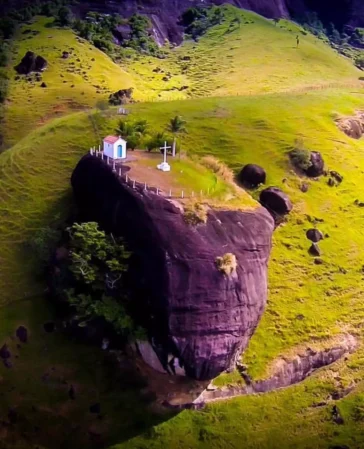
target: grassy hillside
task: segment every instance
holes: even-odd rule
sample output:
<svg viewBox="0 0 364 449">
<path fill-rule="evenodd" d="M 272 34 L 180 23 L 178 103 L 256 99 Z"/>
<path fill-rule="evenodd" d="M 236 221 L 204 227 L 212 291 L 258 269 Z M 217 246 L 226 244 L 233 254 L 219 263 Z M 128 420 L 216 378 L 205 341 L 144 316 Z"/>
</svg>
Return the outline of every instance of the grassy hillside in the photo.
<svg viewBox="0 0 364 449">
<path fill-rule="evenodd" d="M 298 345 L 307 344 L 347 329 L 361 339 L 363 315 L 362 267 L 364 262 L 360 249 L 363 245 L 362 210 L 353 204 L 355 199 L 364 199 L 364 189 L 361 179 L 364 171 L 363 142 L 350 140 L 339 131 L 333 121 L 335 114 L 347 114 L 364 105 L 358 92 L 330 90 L 298 95 L 280 95 L 141 104 L 132 107 L 133 117 L 148 118 L 154 127 L 162 126 L 178 111 L 187 121 L 188 133 L 183 136 L 183 147 L 192 154 L 212 154 L 218 156 L 236 170 L 248 162 L 258 162 L 268 170 L 268 185 L 278 185 L 289 194 L 296 206 L 287 223 L 276 231 L 269 271 L 269 302 L 267 310 L 243 359 L 254 378 L 263 377 L 275 357 L 288 353 Z M 45 352 L 38 349 L 45 338 L 40 326 L 49 315 L 46 304 L 39 295 L 43 283 L 34 283 L 35 266 L 25 246 L 35 228 L 62 218 L 67 210 L 68 178 L 75 162 L 96 139 L 89 117 L 80 113 L 45 126 L 0 156 L 2 209 L 5 215 L 1 230 L 1 279 L 2 302 L 14 303 L 0 309 L 6 323 L 1 341 L 8 340 L 18 324 L 26 324 L 31 330 L 32 342 L 11 371 L 0 366 L 0 391 L 14 386 L 22 395 L 9 395 L 4 410 L 14 402 L 23 414 L 32 402 L 43 404 L 50 396 L 40 389 L 39 379 L 47 366 L 60 365 L 67 374 L 67 381 L 81 385 L 82 399 L 69 409 L 65 387 L 54 387 L 57 394 L 52 414 L 44 405 L 41 415 L 35 414 L 32 420 L 47 419 L 50 426 L 62 417 L 62 424 L 52 431 L 52 438 L 65 443 L 64 432 L 73 416 L 86 408 L 90 391 L 98 386 L 107 375 L 101 364 L 93 379 L 85 377 L 84 369 L 93 371 L 94 362 L 86 349 L 58 335 L 51 339 Z M 247 448 L 328 448 L 328 442 L 349 444 L 349 448 L 360 448 L 364 443 L 359 432 L 363 397 L 364 352 L 360 348 L 349 360 L 338 363 L 298 386 L 259 397 L 241 398 L 207 407 L 203 412 L 184 412 L 171 420 L 150 429 L 150 421 L 164 419 L 142 410 L 138 396 L 132 396 L 126 409 L 122 393 L 114 386 L 97 393 L 105 405 L 108 427 L 100 430 L 117 442 L 122 442 L 129 428 L 128 436 L 142 435 L 115 447 L 139 448 L 150 447 L 202 448 L 241 447 L 242 438 Z M 298 189 L 302 180 L 290 170 L 287 154 L 296 137 L 302 137 L 308 148 L 322 152 L 329 168 L 338 170 L 345 178 L 341 187 L 330 188 L 323 177 L 320 181 L 309 181 L 309 191 L 304 194 Z M 324 219 L 319 228 L 331 236 L 322 243 L 324 265 L 316 266 L 309 255 L 305 231 L 311 225 L 307 216 Z M 332 402 L 317 408 L 312 405 L 327 400 L 330 393 L 349 385 L 356 385 L 354 392 L 338 403 L 346 424 L 338 427 L 330 418 Z M 114 127 L 115 118 L 107 115 L 94 117 L 102 134 Z M 38 367 L 25 388 L 22 368 L 30 359 Z M 125 413 L 139 416 L 135 425 L 125 421 Z M 16 302 L 27 293 L 35 297 L 25 303 Z M 41 431 L 31 441 L 43 442 L 45 432 Z M 88 417 L 81 425 L 81 430 L 91 425 Z M 219 383 L 238 379 L 233 376 Z M 284 432 L 285 442 L 278 439 Z"/>
<path fill-rule="evenodd" d="M 144 55 L 135 55 L 130 59 L 124 59 L 118 66 L 107 56 L 69 30 L 52 27 L 52 18 L 36 18 L 33 24 L 24 25 L 18 33 L 13 58 L 9 70 L 11 74 L 10 89 L 5 115 L 4 134 L 5 146 L 9 147 L 35 128 L 41 126 L 56 117 L 95 105 L 98 100 L 107 100 L 110 92 L 133 86 L 135 90 L 134 96 L 137 101 L 176 100 L 194 97 L 262 94 L 285 91 L 303 91 L 322 88 L 328 85 L 356 85 L 361 72 L 355 68 L 350 60 L 341 56 L 322 41 L 310 34 L 304 35 L 302 29 L 294 23 L 282 20 L 276 25 L 271 21 L 248 11 L 242 11 L 230 6 L 224 6 L 225 18 L 223 23 L 210 29 L 198 42 L 188 40 L 178 48 L 166 50 L 166 58 L 162 60 Z M 12 69 L 29 49 L 43 56 L 49 61 L 49 67 L 42 76 L 47 88 L 40 87 L 40 82 L 30 83 L 23 78 L 15 80 L 16 71 Z M 62 51 L 72 51 L 71 58 L 61 59 Z M 296 47 L 296 35 L 300 36 L 300 46 Z"/>
<path fill-rule="evenodd" d="M 169 52 L 167 60 L 160 61 L 151 58 L 141 59 L 129 65 L 128 70 L 143 88 L 149 98 L 174 99 L 181 97 L 240 95 L 310 89 L 334 83 L 343 84 L 357 82 L 361 72 L 354 67 L 351 61 L 341 56 L 324 42 L 304 30 L 293 22 L 282 20 L 276 25 L 271 21 L 251 12 L 239 10 L 231 6 L 224 6 L 225 19 L 223 23 L 212 28 L 196 42 L 191 40 Z M 171 74 L 167 82 L 162 81 L 167 72 Z M 188 86 L 187 90 L 177 91 L 178 86 Z M 167 92 L 161 92 L 163 85 L 168 86 Z M 300 40 L 298 49 L 296 42 L 297 34 Z M 161 68 L 161 73 L 152 72 Z"/>
<path fill-rule="evenodd" d="M 5 341 L 13 353 L 11 369 L 0 364 L 0 416 L 6 418 L 11 407 L 18 411 L 18 423 L 5 427 L 0 424 L 0 448 L 11 449 L 105 447 L 136 449 L 153 448 L 246 449 L 327 449 L 340 446 L 361 449 L 364 445 L 362 429 L 364 418 L 364 349 L 360 346 L 356 353 L 294 387 L 264 395 L 236 399 L 208 406 L 201 412 L 184 411 L 177 416 L 154 414 L 138 380 L 118 375 L 119 371 L 107 363 L 102 352 L 71 340 L 59 332 L 49 335 L 44 332 L 43 324 L 54 316 L 44 296 L 46 287 L 29 244 L 37 228 L 64 221 L 71 204 L 70 175 L 79 158 L 104 135 L 113 131 L 118 120 L 115 109 L 97 114 L 86 111 L 69 114 L 76 109 L 91 108 L 110 91 L 135 85 L 137 99 L 185 99 L 178 101 L 140 103 L 130 106 L 132 118 L 148 119 L 153 129 L 163 130 L 171 117 L 182 114 L 188 131 L 180 137 L 183 149 L 191 156 L 213 155 L 225 162 L 236 172 L 246 163 L 258 163 L 268 171 L 267 184 L 281 187 L 292 199 L 294 209 L 287 221 L 275 231 L 269 271 L 269 302 L 262 320 L 243 357 L 250 375 L 256 379 L 264 377 L 275 359 L 347 330 L 362 341 L 364 314 L 363 266 L 364 254 L 363 209 L 354 204 L 355 200 L 364 201 L 364 142 L 350 139 L 337 129 L 334 119 L 364 108 L 363 89 L 354 86 L 360 73 L 351 64 L 311 35 L 302 35 L 296 25 L 283 21 L 277 25 L 254 14 L 226 7 L 227 20 L 207 33 L 198 43 L 189 42 L 169 52 L 165 61 L 142 57 L 128 61 L 127 72 L 69 31 L 49 27 L 48 19 L 40 18 L 32 25 L 25 25 L 19 33 L 13 65 L 30 49 L 49 60 L 49 67 L 42 77 L 48 88 L 12 78 L 4 131 L 7 145 L 16 144 L 0 155 L 0 348 Z M 308 149 L 321 152 L 329 169 L 337 171 L 345 177 L 340 187 L 329 187 L 325 176 L 318 181 L 300 178 L 289 165 L 288 154 L 296 139 L 302 139 Z M 202 184 L 214 185 L 215 177 L 204 171 L 199 180 L 196 167 L 182 160 L 173 166 L 179 183 L 199 190 Z M 309 244 L 304 232 L 315 224 L 328 236 L 321 244 L 323 265 L 316 265 L 308 253 Z M 29 343 L 18 348 L 14 333 L 20 323 L 30 331 Z M 335 402 L 330 399 L 332 394 L 349 386 L 355 388 L 347 397 Z M 331 415 L 333 404 L 338 406 L 345 422 L 339 426 L 333 422 Z M 242 381 L 236 372 L 217 379 L 219 385 Z M 87 408 L 98 401 L 101 405 L 101 420 L 89 413 Z M 76 386 L 76 401 L 69 400 L 69 385 Z M 72 49 L 71 59 L 61 60 L 62 51 Z M 235 16 L 243 18 L 235 29 L 229 27 Z M 299 189 L 303 181 L 310 186 L 306 194 Z M 71 62 L 81 74 L 69 71 Z M 327 88 L 328 84 L 342 85 L 340 89 Z M 300 47 L 295 47 L 297 33 L 300 37 Z M 218 98 L 200 98 L 208 95 L 222 95 Z M 252 196 L 257 199 L 260 191 L 252 191 Z M 28 29 L 38 32 L 23 34 Z"/>
<path fill-rule="evenodd" d="M 18 34 L 10 69 L 11 78 L 9 95 L 5 112 L 4 134 L 5 144 L 11 146 L 35 128 L 41 126 L 60 115 L 65 115 L 84 108 L 94 107 L 97 101 L 107 99 L 110 92 L 130 87 L 134 84 L 127 73 L 114 63 L 103 53 L 85 41 L 76 37 L 73 31 L 51 27 L 52 19 L 46 18 L 38 18 L 34 24 L 22 26 Z M 42 77 L 48 87 L 41 88 L 41 82 L 28 82 L 24 76 L 16 80 L 16 72 L 12 67 L 18 64 L 28 50 L 46 58 L 49 65 Z M 71 56 L 67 59 L 62 59 L 63 50 L 71 52 Z"/>
</svg>

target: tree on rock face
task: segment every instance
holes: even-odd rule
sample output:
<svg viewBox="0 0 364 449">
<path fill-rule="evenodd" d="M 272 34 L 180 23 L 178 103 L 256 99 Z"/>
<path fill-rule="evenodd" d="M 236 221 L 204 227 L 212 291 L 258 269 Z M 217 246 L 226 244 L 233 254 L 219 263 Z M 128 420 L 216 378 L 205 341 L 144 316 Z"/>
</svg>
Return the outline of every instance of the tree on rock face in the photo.
<svg viewBox="0 0 364 449">
<path fill-rule="evenodd" d="M 186 122 L 179 116 L 175 116 L 175 117 L 171 119 L 169 124 L 168 127 L 169 131 L 174 135 L 173 145 L 172 152 L 172 156 L 176 156 L 176 148 L 177 136 L 178 134 L 186 131 L 185 124 Z"/>
<path fill-rule="evenodd" d="M 256 187 L 261 184 L 264 184 L 266 180 L 266 173 L 264 169 L 258 165 L 252 164 L 246 164 L 243 168 L 239 174 L 238 179 L 242 184 L 253 187 Z"/>
</svg>

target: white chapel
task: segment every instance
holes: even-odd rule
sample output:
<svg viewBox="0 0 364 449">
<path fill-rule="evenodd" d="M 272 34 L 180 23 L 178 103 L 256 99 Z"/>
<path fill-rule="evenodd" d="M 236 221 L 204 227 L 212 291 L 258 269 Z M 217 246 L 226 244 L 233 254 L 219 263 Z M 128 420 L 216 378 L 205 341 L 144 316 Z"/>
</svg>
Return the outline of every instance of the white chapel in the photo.
<svg viewBox="0 0 364 449">
<path fill-rule="evenodd" d="M 108 157 L 112 159 L 125 159 L 127 154 L 127 142 L 120 137 L 114 136 L 107 136 L 103 141 L 103 148 L 104 156 Z"/>
</svg>

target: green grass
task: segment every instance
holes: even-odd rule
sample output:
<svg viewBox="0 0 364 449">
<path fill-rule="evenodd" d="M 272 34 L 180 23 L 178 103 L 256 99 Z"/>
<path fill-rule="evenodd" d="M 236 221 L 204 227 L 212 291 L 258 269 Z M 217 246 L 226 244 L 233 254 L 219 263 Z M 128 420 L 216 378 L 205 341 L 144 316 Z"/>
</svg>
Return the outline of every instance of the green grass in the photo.
<svg viewBox="0 0 364 449">
<path fill-rule="evenodd" d="M 103 53 L 84 40 L 76 37 L 73 31 L 51 27 L 52 19 L 42 17 L 37 19 L 32 25 L 23 25 L 19 31 L 17 40 L 13 50 L 13 56 L 9 70 L 11 77 L 10 89 L 5 113 L 4 136 L 6 146 L 11 146 L 35 128 L 41 126 L 60 115 L 65 115 L 81 109 L 94 107 L 98 100 L 106 100 L 111 92 L 133 86 L 133 82 L 130 76 L 121 68 L 115 64 Z M 23 77 L 19 80 L 15 80 L 16 73 L 13 67 L 18 64 L 28 49 L 46 58 L 49 64 L 42 76 L 48 88 L 41 88 L 41 82 L 30 83 Z M 69 59 L 61 59 L 63 51 L 68 51 L 72 53 Z M 22 34 L 27 30 L 31 30 L 39 34 Z"/>
<path fill-rule="evenodd" d="M 267 184 L 281 187 L 292 199 L 295 208 L 285 223 L 275 231 L 269 270 L 269 299 L 266 311 L 243 357 L 251 376 L 256 379 L 266 376 L 275 358 L 345 331 L 353 332 L 361 342 L 363 336 L 364 300 L 363 278 L 364 254 L 363 210 L 354 204 L 354 200 L 364 201 L 364 142 L 352 140 L 339 131 L 333 121 L 337 114 L 348 115 L 364 107 L 363 89 L 357 88 L 309 90 L 327 84 L 351 84 L 360 76 L 355 68 L 314 37 L 301 35 L 300 49 L 294 48 L 297 26 L 283 21 L 278 26 L 251 13 L 238 11 L 227 7 L 228 17 L 239 15 L 252 22 L 226 34 L 229 21 L 211 30 L 197 43 L 189 42 L 171 52 L 165 62 L 149 59 L 142 75 L 142 60 L 130 62 L 128 75 L 87 43 L 79 43 L 70 31 L 46 28 L 46 18 L 24 27 L 38 30 L 41 34 L 17 42 L 16 61 L 28 48 L 45 56 L 51 65 L 43 77 L 49 88 L 24 86 L 12 80 L 6 115 L 6 142 L 15 146 L 0 155 L 0 342 L 7 342 L 18 357 L 13 359 L 14 367 L 9 370 L 0 365 L 0 416 L 6 417 L 9 407 L 16 407 L 20 416 L 18 425 L 0 431 L 0 449 L 77 448 L 90 446 L 88 430 L 101 431 L 105 447 L 136 449 L 149 448 L 246 449 L 327 449 L 332 445 L 346 445 L 353 449 L 363 448 L 364 349 L 324 370 L 297 386 L 268 394 L 242 398 L 210 405 L 201 412 L 186 411 L 170 419 L 152 414 L 145 397 L 140 397 L 141 385 L 117 376 L 118 369 L 108 367 L 100 351 L 71 340 L 59 333 L 46 336 L 41 325 L 54 316 L 43 295 L 46 288 L 27 244 L 39 227 L 60 222 L 67 216 L 71 202 L 69 180 L 73 167 L 88 148 L 114 129 L 117 121 L 114 110 L 101 114 L 78 113 L 54 120 L 55 114 L 69 114 L 74 108 L 90 107 L 107 92 L 96 94 L 93 85 L 103 82 L 111 90 L 137 83 L 137 95 L 159 99 L 192 96 L 250 94 L 243 97 L 202 98 L 186 101 L 138 103 L 130 107 L 133 117 L 148 119 L 153 129 L 164 129 L 172 116 L 183 115 L 188 131 L 180 137 L 183 149 L 191 158 L 212 155 L 220 159 L 236 172 L 246 163 L 258 163 L 267 169 Z M 328 167 L 342 174 L 345 180 L 339 187 L 329 188 L 326 177 L 317 181 L 301 179 L 291 169 L 288 154 L 297 138 L 302 138 L 307 149 L 321 151 Z M 179 183 L 196 190 L 215 182 L 215 176 L 201 170 L 199 179 L 194 167 L 182 160 L 174 162 Z M 72 45 L 84 65 L 93 57 L 97 60 L 87 82 L 77 75 L 66 72 L 59 54 Z M 324 221 L 317 226 L 330 237 L 321 242 L 323 265 L 316 266 L 307 252 L 309 244 L 304 235 L 314 216 Z M 331 420 L 332 402 L 320 407 L 314 405 L 327 400 L 332 391 L 354 384 L 356 389 L 338 404 L 346 423 L 341 427 Z M 19 323 L 30 329 L 30 341 L 19 350 L 12 336 Z M 158 64 L 176 72 L 166 85 L 153 70 Z M 104 420 L 100 421 L 88 414 L 87 409 L 94 402 L 101 402 Z M 237 372 L 220 377 L 216 382 L 220 385 L 241 381 Z M 73 403 L 67 396 L 67 388 L 71 383 L 79 387 L 78 399 Z M 168 90 L 187 82 L 191 87 L 186 91 Z M 309 182 L 309 191 L 303 194 L 299 187 L 302 182 Z M 46 372 L 51 374 L 48 384 L 40 379 Z M 182 62 L 178 57 L 191 54 L 191 60 Z M 257 199 L 260 191 L 252 191 L 252 196 Z M 181 64 L 189 65 L 181 75 Z M 62 70 L 68 83 L 61 82 Z"/>
<path fill-rule="evenodd" d="M 272 21 L 251 12 L 239 10 L 231 6 L 224 6 L 226 20 L 222 24 L 212 28 L 196 42 L 190 40 L 168 53 L 167 59 L 162 61 L 151 58 L 139 58 L 128 65 L 128 69 L 133 76 L 143 87 L 146 99 L 174 99 L 188 97 L 265 94 L 273 92 L 306 90 L 332 84 L 351 84 L 357 82 L 361 72 L 353 66 L 350 60 L 342 57 L 321 40 L 310 34 L 303 35 L 301 26 L 282 19 L 276 27 Z M 240 26 L 230 27 L 232 20 L 239 17 L 241 21 Z M 172 76 L 168 81 L 162 81 L 167 72 Z M 300 35 L 300 46 L 296 47 L 296 35 Z M 183 86 L 189 86 L 187 90 L 177 90 Z M 157 68 L 161 69 L 160 74 L 152 72 Z"/>
</svg>

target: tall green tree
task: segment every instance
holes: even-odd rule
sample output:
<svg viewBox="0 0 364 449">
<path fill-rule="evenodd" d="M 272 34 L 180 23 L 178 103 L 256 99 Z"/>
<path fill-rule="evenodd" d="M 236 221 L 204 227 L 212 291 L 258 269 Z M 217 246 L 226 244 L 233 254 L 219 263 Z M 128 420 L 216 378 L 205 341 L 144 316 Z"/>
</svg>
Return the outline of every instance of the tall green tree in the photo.
<svg viewBox="0 0 364 449">
<path fill-rule="evenodd" d="M 169 124 L 168 126 L 168 130 L 174 135 L 172 151 L 172 156 L 175 157 L 176 153 L 176 151 L 177 135 L 183 132 L 186 132 L 185 124 L 187 123 L 183 120 L 181 116 L 175 116 L 175 117 L 171 119 Z"/>
</svg>

